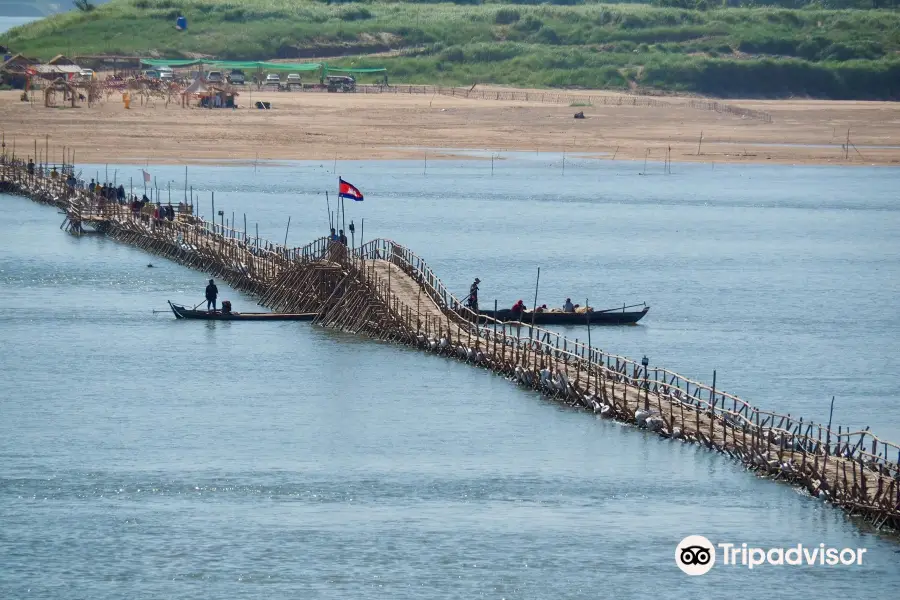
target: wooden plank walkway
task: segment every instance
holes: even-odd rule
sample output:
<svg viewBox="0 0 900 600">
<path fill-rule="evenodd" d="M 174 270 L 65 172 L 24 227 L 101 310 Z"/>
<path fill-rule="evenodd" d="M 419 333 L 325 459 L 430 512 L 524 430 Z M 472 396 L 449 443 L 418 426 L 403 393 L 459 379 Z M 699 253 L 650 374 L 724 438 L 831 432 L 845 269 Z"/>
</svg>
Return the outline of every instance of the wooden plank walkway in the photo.
<svg viewBox="0 0 900 600">
<path fill-rule="evenodd" d="M 289 249 L 189 215 L 178 215 L 174 220 L 148 218 L 116 203 L 100 203 L 89 193 L 68 189 L 63 182 L 29 174 L 23 164 L 3 164 L 0 190 L 23 195 L 65 209 L 70 232 L 81 233 L 83 223 L 90 222 L 103 234 L 227 280 L 233 287 L 258 296 L 261 304 L 280 312 L 316 312 L 318 324 L 408 344 L 486 368 L 568 404 L 635 425 L 667 438 L 698 443 L 739 460 L 762 475 L 791 482 L 879 527 L 900 528 L 900 447 L 875 436 L 871 431 L 834 431 L 822 425 L 760 409 L 732 395 L 661 368 L 652 368 L 525 323 L 501 323 L 471 313 L 451 294 L 422 258 L 391 240 L 375 239 L 353 250 L 320 238 L 301 248 Z"/>
</svg>

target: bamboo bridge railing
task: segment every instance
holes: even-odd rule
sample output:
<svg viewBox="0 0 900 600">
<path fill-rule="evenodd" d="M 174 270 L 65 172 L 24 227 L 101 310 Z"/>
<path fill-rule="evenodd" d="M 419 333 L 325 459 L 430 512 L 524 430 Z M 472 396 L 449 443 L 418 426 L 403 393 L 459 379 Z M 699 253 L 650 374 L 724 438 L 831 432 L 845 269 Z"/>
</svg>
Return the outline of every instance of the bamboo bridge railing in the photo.
<svg viewBox="0 0 900 600">
<path fill-rule="evenodd" d="M 22 195 L 66 210 L 65 227 L 77 235 L 90 228 L 118 240 L 222 278 L 237 289 L 257 296 L 260 304 L 277 311 L 316 312 L 318 324 L 406 344 L 453 357 L 497 373 L 574 406 L 638 426 L 662 436 L 700 444 L 733 457 L 763 475 L 793 483 L 878 527 L 900 528 L 900 445 L 881 439 L 869 430 L 851 431 L 761 409 L 733 395 L 660 367 L 650 367 L 592 346 L 589 338 L 581 342 L 524 322 L 501 322 L 473 312 L 455 297 L 423 259 L 409 249 L 391 240 L 375 239 L 351 249 L 321 237 L 300 248 L 286 248 L 233 228 L 200 219 L 183 206 L 170 220 L 114 202 L 101 201 L 94 195 L 43 175 L 44 169 L 29 173 L 25 164 L 4 157 L 0 191 Z"/>
</svg>

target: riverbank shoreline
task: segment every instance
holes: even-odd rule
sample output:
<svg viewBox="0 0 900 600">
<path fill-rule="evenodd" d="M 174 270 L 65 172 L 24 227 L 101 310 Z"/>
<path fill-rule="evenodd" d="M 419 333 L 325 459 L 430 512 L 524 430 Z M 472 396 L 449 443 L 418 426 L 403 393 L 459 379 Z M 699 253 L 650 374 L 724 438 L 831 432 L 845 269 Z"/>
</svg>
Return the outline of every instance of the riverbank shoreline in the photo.
<svg viewBox="0 0 900 600">
<path fill-rule="evenodd" d="M 17 155 L 32 155 L 35 140 L 74 151 L 77 163 L 123 164 L 229 164 L 279 160 L 358 160 L 485 159 L 508 152 L 577 153 L 603 160 L 632 160 L 681 163 L 900 166 L 900 104 L 885 102 L 851 102 L 799 100 L 760 100 L 730 101 L 728 105 L 771 113 L 772 122 L 695 108 L 673 101 L 671 106 L 592 105 L 576 106 L 523 101 L 463 98 L 438 95 L 247 92 L 239 95 L 239 110 L 189 108 L 157 98 L 145 104 L 134 98 L 128 110 L 115 94 L 90 108 L 83 104 L 76 108 L 45 107 L 39 94 L 32 103 L 22 102 L 18 90 L 0 92 L 0 120 L 8 152 L 15 146 Z M 258 100 L 270 102 L 273 110 L 243 108 Z M 472 156 L 473 152 L 453 149 L 483 150 L 484 156 Z M 573 119 L 575 112 L 584 112 L 585 119 Z M 49 163 L 60 161 L 51 154 Z"/>
</svg>

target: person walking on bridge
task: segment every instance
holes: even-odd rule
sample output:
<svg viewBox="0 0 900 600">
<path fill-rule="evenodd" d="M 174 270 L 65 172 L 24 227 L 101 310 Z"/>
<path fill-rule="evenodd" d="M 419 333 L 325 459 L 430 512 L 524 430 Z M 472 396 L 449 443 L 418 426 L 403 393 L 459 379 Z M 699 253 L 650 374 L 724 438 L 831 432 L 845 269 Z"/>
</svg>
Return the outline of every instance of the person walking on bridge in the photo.
<svg viewBox="0 0 900 600">
<path fill-rule="evenodd" d="M 216 303 L 218 291 L 213 279 L 210 279 L 208 284 L 205 290 L 205 294 L 207 302 L 207 310 L 210 310 L 210 305 L 215 312 L 216 308 Z"/>
<path fill-rule="evenodd" d="M 470 293 L 468 298 L 466 304 L 470 309 L 477 313 L 478 311 L 478 292 L 479 290 L 478 285 L 480 282 L 480 278 L 476 278 L 470 288 Z"/>
</svg>

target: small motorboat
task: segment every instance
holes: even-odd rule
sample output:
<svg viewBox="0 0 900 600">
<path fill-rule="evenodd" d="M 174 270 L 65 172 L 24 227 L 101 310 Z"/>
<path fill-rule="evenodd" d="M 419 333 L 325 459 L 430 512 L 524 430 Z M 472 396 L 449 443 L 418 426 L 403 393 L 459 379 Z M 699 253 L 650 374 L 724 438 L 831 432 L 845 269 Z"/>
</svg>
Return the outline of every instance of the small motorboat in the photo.
<svg viewBox="0 0 900 600">
<path fill-rule="evenodd" d="M 204 310 L 197 310 L 178 305 L 168 301 L 169 306 L 177 319 L 215 320 L 232 321 L 250 320 L 255 321 L 273 321 L 280 320 L 303 321 L 313 321 L 316 317 L 317 313 L 245 313 L 231 312 L 230 303 L 223 302 L 223 309 L 210 311 Z"/>
</svg>

